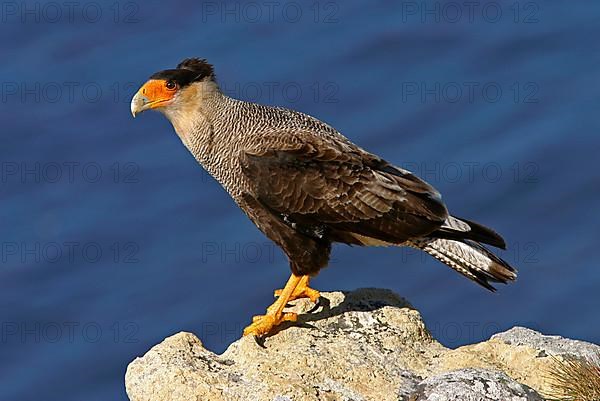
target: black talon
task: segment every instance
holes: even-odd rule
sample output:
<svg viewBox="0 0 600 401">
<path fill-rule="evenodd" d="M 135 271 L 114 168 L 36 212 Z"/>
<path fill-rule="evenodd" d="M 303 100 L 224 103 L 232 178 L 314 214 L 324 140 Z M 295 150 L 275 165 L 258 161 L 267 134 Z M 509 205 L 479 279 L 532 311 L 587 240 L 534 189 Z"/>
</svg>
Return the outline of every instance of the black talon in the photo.
<svg viewBox="0 0 600 401">
<path fill-rule="evenodd" d="M 305 313 L 312 313 L 316 311 L 320 306 L 321 304 L 321 297 L 319 297 L 314 304 L 314 306 L 309 310 Z"/>
<path fill-rule="evenodd" d="M 258 345 L 264 349 L 266 349 L 265 342 L 265 337 L 263 336 L 253 335 L 255 341 L 257 345 Z"/>
</svg>

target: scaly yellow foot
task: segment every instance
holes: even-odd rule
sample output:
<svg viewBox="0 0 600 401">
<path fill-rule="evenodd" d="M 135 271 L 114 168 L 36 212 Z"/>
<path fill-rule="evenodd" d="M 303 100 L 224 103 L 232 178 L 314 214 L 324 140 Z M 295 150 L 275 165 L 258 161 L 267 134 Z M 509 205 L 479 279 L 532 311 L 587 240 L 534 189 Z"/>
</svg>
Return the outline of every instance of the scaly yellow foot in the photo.
<svg viewBox="0 0 600 401">
<path fill-rule="evenodd" d="M 253 317 L 253 323 L 245 328 L 243 332 L 244 336 L 251 334 L 258 337 L 261 337 L 270 333 L 274 330 L 277 326 L 286 321 L 292 321 L 292 322 L 297 320 L 297 313 L 281 313 L 278 315 L 258 315 Z"/>
<path fill-rule="evenodd" d="M 310 275 L 304 275 L 292 293 L 287 302 L 297 299 L 302 298 L 308 298 L 314 303 L 316 303 L 320 296 L 320 292 L 316 290 L 309 287 Z M 279 297 L 282 293 L 283 289 L 279 289 L 274 291 L 274 296 Z"/>
<path fill-rule="evenodd" d="M 296 288 L 302 280 L 302 276 L 296 276 L 292 274 L 285 286 L 281 292 L 279 298 L 267 309 L 267 313 L 265 315 L 255 316 L 253 319 L 253 323 L 245 328 L 243 334 L 244 336 L 252 334 L 259 337 L 269 334 L 273 331 L 276 326 L 286 321 L 296 321 L 298 315 L 294 313 L 283 313 L 283 310 L 290 298 Z"/>
</svg>

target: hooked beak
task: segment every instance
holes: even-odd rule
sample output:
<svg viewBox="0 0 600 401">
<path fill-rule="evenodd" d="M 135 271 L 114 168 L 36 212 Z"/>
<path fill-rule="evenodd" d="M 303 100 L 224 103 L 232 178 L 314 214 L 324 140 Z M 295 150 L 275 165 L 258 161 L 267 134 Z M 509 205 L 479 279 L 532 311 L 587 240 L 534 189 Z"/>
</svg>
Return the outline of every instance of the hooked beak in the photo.
<svg viewBox="0 0 600 401">
<path fill-rule="evenodd" d="M 132 99 L 131 104 L 131 112 L 133 117 L 135 118 L 137 114 L 149 109 L 151 106 L 151 101 L 147 97 L 142 94 L 140 89 Z"/>
</svg>

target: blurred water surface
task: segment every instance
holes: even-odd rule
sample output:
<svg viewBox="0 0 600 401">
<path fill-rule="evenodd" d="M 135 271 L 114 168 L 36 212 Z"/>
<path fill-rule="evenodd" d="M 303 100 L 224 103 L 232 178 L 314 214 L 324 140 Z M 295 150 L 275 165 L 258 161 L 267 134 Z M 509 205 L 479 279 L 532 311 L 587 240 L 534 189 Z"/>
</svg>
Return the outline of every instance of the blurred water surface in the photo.
<svg viewBox="0 0 600 401">
<path fill-rule="evenodd" d="M 597 247 L 599 235 L 598 105 L 600 12 L 599 2 L 481 2 L 471 7 L 459 2 L 313 2 L 76 2 L 71 15 L 63 2 L 2 2 L 0 47 L 2 83 L 1 185 L 0 348 L 0 400 L 125 400 L 124 373 L 128 363 L 168 335 L 184 330 L 198 334 L 207 347 L 219 353 L 238 337 L 242 328 L 272 301 L 272 290 L 283 284 L 289 272 L 285 259 L 243 215 L 225 193 L 193 160 L 162 116 L 150 112 L 133 121 L 128 102 L 139 85 L 155 71 L 174 67 L 183 57 L 203 56 L 214 64 L 223 89 L 235 97 L 302 110 L 333 125 L 361 146 L 419 174 L 439 189 L 453 213 L 481 222 L 503 233 L 511 249 L 501 255 L 520 269 L 519 281 L 491 295 L 432 259 L 409 250 L 335 247 L 332 263 L 313 283 L 320 290 L 346 290 L 368 286 L 389 288 L 406 297 L 420 310 L 437 339 L 452 347 L 486 338 L 519 323 L 549 333 L 600 342 Z"/>
</svg>

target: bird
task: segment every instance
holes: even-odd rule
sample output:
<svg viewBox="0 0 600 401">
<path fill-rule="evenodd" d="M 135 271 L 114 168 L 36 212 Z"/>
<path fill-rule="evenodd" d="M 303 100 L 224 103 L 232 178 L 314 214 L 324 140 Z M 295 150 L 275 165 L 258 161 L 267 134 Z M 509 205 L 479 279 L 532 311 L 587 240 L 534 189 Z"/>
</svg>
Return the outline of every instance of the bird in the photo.
<svg viewBox="0 0 600 401">
<path fill-rule="evenodd" d="M 260 338 L 274 334 L 283 322 L 295 322 L 298 314 L 284 311 L 288 302 L 303 297 L 317 303 L 320 292 L 310 287 L 310 280 L 328 265 L 333 244 L 339 243 L 354 246 L 402 246 L 420 249 L 486 289 L 495 291 L 494 283 L 508 283 L 516 280 L 516 270 L 485 246 L 507 249 L 505 241 L 497 232 L 473 221 L 451 215 L 438 190 L 412 173 L 389 162 L 355 144 L 331 126 L 309 115 L 286 108 L 263 105 L 229 97 L 220 89 L 213 67 L 205 58 L 186 58 L 174 68 L 156 72 L 141 86 L 130 102 L 133 117 L 147 110 L 158 110 L 169 120 L 181 141 L 202 167 L 217 180 L 260 231 L 283 250 L 289 261 L 291 275 L 284 287 L 275 291 L 276 301 L 267 308 L 265 313 L 254 317 L 242 333 Z"/>
</svg>

